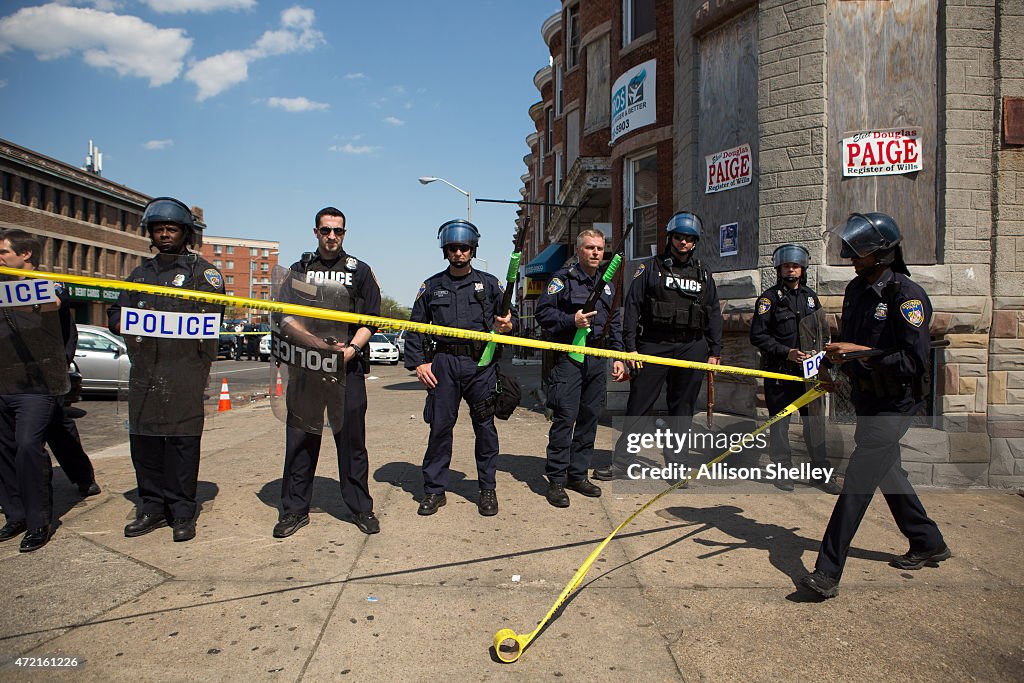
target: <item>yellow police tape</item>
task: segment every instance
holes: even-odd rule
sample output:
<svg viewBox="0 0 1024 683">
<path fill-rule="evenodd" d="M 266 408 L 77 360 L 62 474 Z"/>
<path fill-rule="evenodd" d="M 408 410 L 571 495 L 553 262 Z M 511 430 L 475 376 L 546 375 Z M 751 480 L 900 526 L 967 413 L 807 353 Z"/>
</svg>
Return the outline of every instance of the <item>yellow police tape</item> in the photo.
<svg viewBox="0 0 1024 683">
<path fill-rule="evenodd" d="M 0 267 L 0 274 L 51 280 L 72 284 L 146 293 L 221 305 L 264 310 L 277 313 L 337 321 L 358 326 L 395 328 L 417 333 L 484 342 L 491 342 L 568 353 L 576 353 L 619 360 L 754 377 L 771 378 L 779 380 L 805 382 L 803 378 L 788 374 L 639 354 L 633 354 L 607 349 L 600 349 L 519 337 L 367 315 L 301 305 L 140 283 L 35 270 L 26 270 Z"/>
<path fill-rule="evenodd" d="M 533 631 L 527 634 L 518 634 L 511 629 L 503 628 L 494 634 L 493 645 L 496 656 L 503 662 L 508 663 L 515 662 L 556 613 L 566 600 L 579 586 L 595 561 L 613 537 L 647 509 L 668 493 L 684 485 L 691 477 L 687 477 L 678 481 L 657 495 L 635 511 L 614 529 L 589 555 L 560 594 L 548 612 Z M 749 434 L 754 436 L 764 431 L 773 424 L 827 393 L 819 383 Z M 742 446 L 738 444 L 707 463 L 710 465 L 721 461 L 731 453 L 742 450 Z"/>
</svg>

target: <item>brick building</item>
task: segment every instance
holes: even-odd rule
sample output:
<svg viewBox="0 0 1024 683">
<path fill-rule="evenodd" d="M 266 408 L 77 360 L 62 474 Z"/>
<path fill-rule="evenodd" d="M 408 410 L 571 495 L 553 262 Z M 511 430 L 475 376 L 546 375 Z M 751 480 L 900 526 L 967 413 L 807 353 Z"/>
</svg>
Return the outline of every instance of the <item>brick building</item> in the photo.
<svg viewBox="0 0 1024 683">
<path fill-rule="evenodd" d="M 757 361 L 747 338 L 755 297 L 776 280 L 769 258 L 776 247 L 789 241 L 805 245 L 813 256 L 808 278 L 834 317 L 852 273 L 826 238 L 853 211 L 884 211 L 894 216 L 903 230 L 911 272 L 930 294 L 935 307 L 931 335 L 951 343 L 935 356 L 934 430 L 911 430 L 918 443 L 907 449 L 904 462 L 916 481 L 935 484 L 1017 486 L 1024 484 L 1024 206 L 1024 7 L 1019 0 L 895 0 L 883 4 L 824 0 L 728 0 L 695 4 L 649 0 L 568 0 L 540 27 L 552 61 L 534 77 L 542 99 L 528 110 L 534 123 L 522 192 L 525 199 L 580 206 L 535 210 L 527 271 L 542 279 L 565 259 L 579 227 L 603 226 L 614 239 L 630 220 L 636 225 L 625 254 L 635 260 L 664 243 L 664 224 L 674 211 L 689 207 L 702 215 L 706 227 L 699 254 L 717 275 L 725 327 L 723 362 L 752 368 Z M 911 130 L 918 146 L 914 166 L 891 167 L 888 174 L 855 174 L 843 153 L 859 135 Z M 721 376 L 715 401 L 720 408 L 741 415 L 763 414 L 754 382 Z M 716 185 L 708 175 L 714 159 L 739 150 L 747 160 L 747 171 L 730 185 Z M 837 444 L 832 453 L 850 453 L 849 443 Z M 835 402 L 828 408 L 835 418 L 843 409 Z M 633 105 L 650 98 L 645 110 Z"/>
<path fill-rule="evenodd" d="M 270 299 L 272 286 L 271 274 L 277 265 L 280 245 L 278 241 L 257 240 L 206 235 L 201 249 L 201 255 L 220 270 L 224 277 L 225 290 L 228 295 L 266 300 Z M 245 308 L 225 311 L 225 318 L 243 318 L 258 322 L 267 322 L 266 312 L 256 309 L 251 310 Z"/>
<path fill-rule="evenodd" d="M 139 223 L 143 209 L 150 199 L 147 195 L 76 167 L 45 156 L 0 138 L 0 228 L 19 228 L 46 238 L 39 268 L 44 270 L 86 276 L 121 279 L 149 255 L 150 239 L 140 230 Z M 94 288 L 70 287 L 75 320 L 82 323 L 106 324 L 105 309 L 117 293 Z"/>
</svg>

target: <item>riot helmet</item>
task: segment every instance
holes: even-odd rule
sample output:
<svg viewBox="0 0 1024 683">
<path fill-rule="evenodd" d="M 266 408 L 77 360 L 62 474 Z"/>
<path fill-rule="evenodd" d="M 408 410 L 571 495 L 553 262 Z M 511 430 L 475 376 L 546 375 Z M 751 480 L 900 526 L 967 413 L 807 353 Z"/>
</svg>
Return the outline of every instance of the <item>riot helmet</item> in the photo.
<svg viewBox="0 0 1024 683">
<path fill-rule="evenodd" d="M 795 282 L 798 278 L 801 284 L 806 283 L 807 277 L 807 270 L 810 258 L 809 251 L 801 245 L 793 244 L 784 244 L 779 247 L 773 252 L 772 263 L 779 279 L 789 282 Z M 786 263 L 792 263 L 801 266 L 801 275 L 797 278 L 783 278 L 781 274 L 781 266 Z"/>
<path fill-rule="evenodd" d="M 446 246 L 450 244 L 468 244 L 471 248 L 471 256 L 475 257 L 479 241 L 480 235 L 479 231 L 476 226 L 465 220 L 459 219 L 455 219 L 446 222 L 439 227 L 438 234 L 438 239 L 439 247 L 444 251 Z"/>
<path fill-rule="evenodd" d="M 851 214 L 846 223 L 839 231 L 839 236 L 842 241 L 841 258 L 862 258 L 874 253 L 878 265 L 891 267 L 894 271 L 910 275 L 904 261 L 900 245 L 902 237 L 898 226 L 892 217 L 883 213 L 872 212 Z"/>
<path fill-rule="evenodd" d="M 670 240 L 673 233 L 695 236 L 697 243 L 700 240 L 703 227 L 702 222 L 699 216 L 692 212 L 686 211 L 679 211 L 668 222 L 666 226 L 666 233 Z"/>
<path fill-rule="evenodd" d="M 158 197 L 150 201 L 145 208 L 143 215 L 140 221 L 140 227 L 152 236 L 152 226 L 161 223 L 169 223 L 178 225 L 184 230 L 186 238 L 186 244 L 193 247 L 195 239 L 195 234 L 202 228 L 195 222 L 191 209 L 179 200 L 169 197 Z"/>
</svg>

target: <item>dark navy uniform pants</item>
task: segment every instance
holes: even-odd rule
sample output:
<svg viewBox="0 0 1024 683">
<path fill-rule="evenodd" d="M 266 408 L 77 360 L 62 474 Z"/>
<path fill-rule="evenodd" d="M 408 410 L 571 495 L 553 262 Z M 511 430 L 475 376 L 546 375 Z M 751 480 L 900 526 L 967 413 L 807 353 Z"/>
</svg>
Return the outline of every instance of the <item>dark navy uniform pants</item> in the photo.
<svg viewBox="0 0 1024 683">
<path fill-rule="evenodd" d="M 343 500 L 352 513 L 373 511 L 373 501 L 368 489 L 368 454 L 365 443 L 365 417 L 367 406 L 364 371 L 358 358 L 347 364 L 343 415 L 340 420 L 332 413 L 328 398 L 328 411 L 337 451 L 340 489 Z M 283 514 L 308 514 L 311 505 L 314 480 L 322 441 L 322 432 L 314 433 L 289 425 L 286 429 L 286 447 L 284 471 L 282 479 L 281 508 Z"/>
<path fill-rule="evenodd" d="M 841 577 L 853 538 L 869 506 L 876 488 L 880 488 L 899 529 L 909 539 L 911 551 L 931 550 L 943 545 L 943 537 L 936 524 L 929 517 L 902 468 L 899 441 L 907 431 L 921 403 L 909 403 L 895 411 L 890 404 L 888 412 L 877 407 L 857 406 L 858 418 L 855 433 L 855 446 L 846 472 L 844 485 L 826 529 L 816 564 L 817 570 L 837 579 Z"/>
<path fill-rule="evenodd" d="M 563 483 L 586 479 L 593 455 L 593 449 L 599 417 L 606 400 L 606 359 L 586 356 L 583 363 L 576 362 L 565 353 L 558 353 L 553 367 L 548 376 L 547 383 L 548 407 L 554 411 L 547 449 L 546 474 L 550 482 Z"/>
<path fill-rule="evenodd" d="M 46 434 L 46 442 L 65 474 L 74 485 L 81 487 L 88 487 L 95 479 L 93 466 L 82 446 L 80 437 L 75 421 L 67 415 L 62 401 L 59 397 L 55 404 L 53 417 Z"/>
<path fill-rule="evenodd" d="M 798 410 L 802 420 L 804 442 L 812 464 L 825 466 L 828 464 L 825 452 L 824 416 L 817 410 L 812 415 L 808 405 Z M 808 386 L 801 382 L 787 381 L 765 378 L 765 401 L 769 415 L 775 415 L 807 391 Z M 769 452 L 773 463 L 788 465 L 792 463 L 792 453 L 789 437 L 789 429 L 792 416 L 788 415 L 770 427 Z"/>
<path fill-rule="evenodd" d="M 638 424 L 640 419 L 651 414 L 663 387 L 667 383 L 666 395 L 668 414 L 676 419 L 671 423 L 676 433 L 683 433 L 690 428 L 697 398 L 706 372 L 646 363 L 631 380 L 623 430 L 615 449 L 615 462 L 624 467 L 629 463 L 624 444 L 629 433 L 639 430 Z M 637 350 L 640 354 L 700 362 L 706 362 L 708 355 L 707 341 L 703 338 L 690 342 L 654 342 L 639 340 Z M 685 450 L 679 456 L 681 463 L 686 461 Z"/>
<path fill-rule="evenodd" d="M 47 430 L 52 418 L 55 404 L 60 397 L 38 394 L 18 394 L 14 395 L 0 395 L 0 501 L 8 522 L 24 522 L 29 530 L 50 525 L 53 517 L 52 482 L 52 470 L 50 459 L 43 446 Z"/>
<path fill-rule="evenodd" d="M 493 415 L 493 403 L 489 411 L 479 412 L 472 407 L 485 403 L 493 397 L 497 376 L 494 364 L 481 369 L 472 357 L 456 356 L 441 352 L 432 360 L 432 370 L 438 385 L 428 393 L 424 417 L 430 425 L 429 439 L 423 462 L 424 490 L 425 494 L 441 494 L 447 490 L 449 469 L 452 456 L 452 433 L 457 420 L 460 403 L 464 399 L 471 408 L 470 414 L 475 435 L 475 456 L 480 489 L 495 489 L 496 460 L 499 452 L 498 438 Z"/>
<path fill-rule="evenodd" d="M 132 461 L 136 472 L 138 491 L 141 502 L 138 513 L 143 514 L 165 515 L 168 519 L 194 519 L 198 513 L 196 498 L 200 456 L 201 435 L 158 436 L 154 435 L 129 434 Z"/>
</svg>

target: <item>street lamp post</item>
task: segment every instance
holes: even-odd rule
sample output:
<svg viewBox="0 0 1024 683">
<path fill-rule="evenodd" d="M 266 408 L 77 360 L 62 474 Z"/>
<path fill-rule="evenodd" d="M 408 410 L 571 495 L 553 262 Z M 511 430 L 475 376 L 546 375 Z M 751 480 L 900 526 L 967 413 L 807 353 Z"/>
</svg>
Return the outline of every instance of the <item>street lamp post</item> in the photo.
<svg viewBox="0 0 1024 683">
<path fill-rule="evenodd" d="M 423 176 L 418 179 L 420 183 L 425 185 L 437 181 L 441 181 L 467 197 L 467 216 L 469 221 L 471 222 L 471 197 L 470 192 L 466 191 L 443 178 L 430 176 Z"/>
<path fill-rule="evenodd" d="M 248 298 L 251 299 L 254 297 L 254 267 L 256 264 L 256 259 L 250 256 L 249 263 L 249 289 Z M 253 309 L 250 307 L 248 310 L 247 322 L 251 325 L 252 321 Z M 262 258 L 267 258 L 272 255 L 276 255 L 280 253 L 279 250 L 273 249 L 275 250 L 269 250 L 267 256 Z"/>
</svg>

